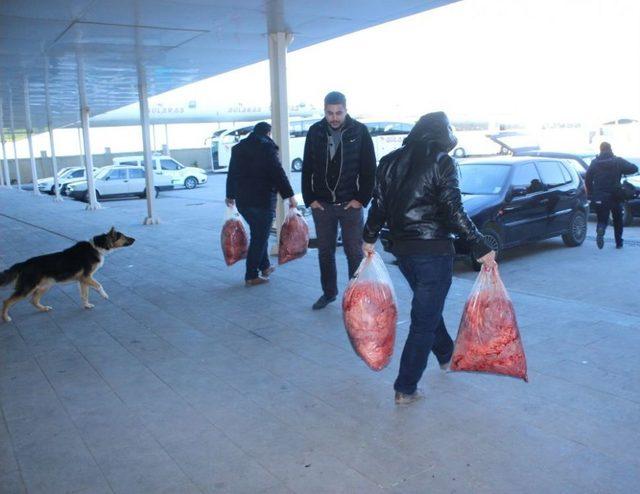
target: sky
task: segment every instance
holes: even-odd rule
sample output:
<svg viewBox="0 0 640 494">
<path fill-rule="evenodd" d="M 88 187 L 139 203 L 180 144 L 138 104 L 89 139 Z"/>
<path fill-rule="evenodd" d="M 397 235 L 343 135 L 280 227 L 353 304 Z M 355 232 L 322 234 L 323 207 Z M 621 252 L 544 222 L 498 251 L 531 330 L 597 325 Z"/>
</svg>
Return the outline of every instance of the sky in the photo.
<svg viewBox="0 0 640 494">
<path fill-rule="evenodd" d="M 307 102 L 321 108 L 324 95 L 331 90 L 340 90 L 347 95 L 349 113 L 363 117 L 403 118 L 412 121 L 421 114 L 437 110 L 445 110 L 452 118 L 524 123 L 532 126 L 553 122 L 580 122 L 591 125 L 619 117 L 640 117 L 640 0 L 464 0 L 454 4 L 338 38 L 303 50 L 295 51 L 295 39 L 288 57 L 289 104 Z M 186 97 L 226 104 L 269 105 L 269 76 L 266 61 L 167 93 L 163 97 L 169 99 Z M 114 152 L 141 149 L 140 141 L 130 129 L 122 128 L 116 131 L 92 129 L 93 150 L 98 153 L 108 144 Z M 188 147 L 201 146 L 206 136 L 219 126 L 206 125 L 170 126 L 170 146 Z M 78 139 L 75 131 L 56 131 L 59 154 L 77 154 Z M 48 148 L 47 139 L 39 138 L 36 144 L 36 153 Z M 164 142 L 164 130 L 158 130 L 157 148 Z M 19 143 L 19 155 L 26 153 L 26 143 Z"/>
</svg>

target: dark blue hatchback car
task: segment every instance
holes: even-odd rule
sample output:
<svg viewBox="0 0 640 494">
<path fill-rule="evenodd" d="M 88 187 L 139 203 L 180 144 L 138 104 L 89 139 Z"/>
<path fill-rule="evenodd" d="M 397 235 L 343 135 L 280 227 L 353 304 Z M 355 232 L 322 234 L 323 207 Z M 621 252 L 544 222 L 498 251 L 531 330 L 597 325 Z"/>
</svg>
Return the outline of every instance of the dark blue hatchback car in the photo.
<svg viewBox="0 0 640 494">
<path fill-rule="evenodd" d="M 465 210 L 486 238 L 488 242 L 499 255 L 503 250 L 539 240 L 560 236 L 568 247 L 580 246 L 586 239 L 588 203 L 582 179 L 572 166 L 561 159 L 534 157 L 495 157 L 460 160 L 459 165 L 460 186 Z M 480 268 L 468 245 L 459 238 L 455 243 L 457 255 L 469 258 L 476 269 Z M 383 229 L 381 240 L 385 249 L 389 249 L 389 232 Z"/>
</svg>

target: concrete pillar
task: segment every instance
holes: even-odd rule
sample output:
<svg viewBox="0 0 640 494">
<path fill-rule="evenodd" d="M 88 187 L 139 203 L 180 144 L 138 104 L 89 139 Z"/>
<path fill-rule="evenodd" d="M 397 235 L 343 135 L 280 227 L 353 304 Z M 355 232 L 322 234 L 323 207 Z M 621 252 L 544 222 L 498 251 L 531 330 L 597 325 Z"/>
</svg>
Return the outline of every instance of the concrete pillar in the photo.
<svg viewBox="0 0 640 494">
<path fill-rule="evenodd" d="M 49 69 L 48 58 L 45 61 L 45 102 L 47 118 L 47 123 L 50 145 L 52 166 L 53 170 L 54 186 L 55 193 L 54 200 L 56 202 L 61 202 L 62 200 L 60 193 L 58 174 L 57 159 L 55 149 L 51 111 L 49 87 Z"/>
<path fill-rule="evenodd" d="M 11 181 L 10 177 L 8 161 L 6 147 L 6 143 L 4 133 L 4 124 L 3 105 L 3 101 L 0 97 L 0 140 L 2 149 L 3 157 L 2 173 L 3 179 L 3 186 L 7 187 L 11 187 Z"/>
<path fill-rule="evenodd" d="M 147 215 L 143 223 L 146 225 L 158 224 L 160 221 L 154 212 L 155 191 L 154 184 L 154 173 L 151 148 L 149 126 L 149 111 L 147 93 L 147 89 L 146 72 L 141 61 L 138 59 L 137 70 L 139 103 L 143 145 L 145 168 L 147 211 Z"/>
<path fill-rule="evenodd" d="M 93 162 L 90 145 L 89 122 L 90 110 L 88 106 L 85 83 L 84 65 L 82 57 L 78 54 L 77 59 L 78 82 L 80 102 L 80 113 L 82 125 L 82 131 L 84 152 L 85 166 L 86 170 L 88 201 L 87 210 L 96 210 L 101 208 L 96 196 L 93 172 Z"/>
<path fill-rule="evenodd" d="M 289 129 L 286 62 L 287 58 L 287 48 L 293 38 L 292 33 L 276 32 L 269 34 L 269 57 L 271 98 L 272 132 L 273 138 L 280 149 L 280 158 L 286 174 L 290 176 Z M 277 241 L 273 249 L 277 251 L 281 228 L 286 213 L 282 199 L 279 195 L 276 210 L 276 221 Z"/>
<path fill-rule="evenodd" d="M 23 80 L 24 86 L 24 94 L 25 116 L 27 138 L 28 144 L 32 178 L 33 190 L 33 194 L 38 196 L 41 195 L 38 186 L 38 177 L 32 139 L 33 131 L 31 119 L 30 102 L 30 95 L 28 79 L 25 75 Z"/>
<path fill-rule="evenodd" d="M 17 189 L 18 191 L 22 191 L 21 184 L 21 178 L 19 162 L 17 151 L 15 134 L 14 115 L 13 111 L 12 90 L 9 85 L 9 108 L 10 128 L 12 136 L 12 140 L 14 156 L 15 172 L 16 173 Z"/>
<path fill-rule="evenodd" d="M 162 153 L 165 155 L 169 156 L 169 140 L 168 125 L 166 124 L 164 125 L 165 135 L 165 143 L 163 146 Z"/>
</svg>

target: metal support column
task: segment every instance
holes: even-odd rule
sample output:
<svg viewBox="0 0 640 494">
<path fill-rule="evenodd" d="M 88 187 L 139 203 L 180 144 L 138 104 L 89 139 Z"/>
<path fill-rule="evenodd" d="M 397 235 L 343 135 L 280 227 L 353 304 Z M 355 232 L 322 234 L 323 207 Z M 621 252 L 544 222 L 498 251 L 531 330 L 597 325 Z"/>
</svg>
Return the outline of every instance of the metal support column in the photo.
<svg viewBox="0 0 640 494">
<path fill-rule="evenodd" d="M 33 148 L 32 136 L 33 132 L 30 108 L 30 95 L 28 78 L 25 76 L 23 80 L 24 86 L 25 121 L 26 125 L 26 129 L 31 169 L 33 189 L 33 194 L 37 196 L 41 195 L 38 186 L 38 181 L 36 163 Z"/>
<path fill-rule="evenodd" d="M 12 91 L 10 86 L 9 89 L 9 108 L 10 128 L 12 136 L 12 142 L 13 146 L 15 167 L 17 186 L 17 190 L 20 191 L 22 190 L 21 185 L 21 177 L 19 165 L 19 161 L 17 151 L 15 133 L 14 117 L 12 95 Z"/>
<path fill-rule="evenodd" d="M 87 210 L 96 210 L 102 208 L 97 200 L 93 172 L 93 163 L 90 144 L 89 125 L 89 120 L 90 110 L 88 106 L 85 84 L 85 80 L 84 65 L 82 57 L 78 54 L 77 59 L 78 82 L 80 101 L 80 113 L 82 125 L 85 163 L 86 172 L 88 201 Z"/>
<path fill-rule="evenodd" d="M 58 175 L 57 160 L 55 151 L 53 130 L 52 123 L 50 99 L 49 86 L 49 65 L 48 60 L 45 60 L 45 100 L 47 119 L 47 124 L 50 143 L 51 157 L 53 172 L 55 194 L 54 201 L 59 202 L 63 200 L 60 195 L 60 191 Z"/>
<path fill-rule="evenodd" d="M 11 187 L 11 181 L 10 177 L 8 161 L 6 147 L 6 143 L 4 133 L 4 128 L 3 101 L 0 97 L 0 140 L 2 149 L 3 157 L 3 165 L 2 169 L 3 181 L 3 185 L 6 187 Z"/>
<path fill-rule="evenodd" d="M 280 158 L 285 171 L 288 177 L 290 176 L 289 129 L 286 62 L 287 58 L 287 48 L 294 37 L 291 33 L 278 32 L 269 34 L 269 55 L 272 123 L 272 133 L 274 140 L 280 148 Z M 284 203 L 279 195 L 276 210 L 276 222 L 277 242 L 273 249 L 277 252 L 281 228 L 285 216 Z"/>
<path fill-rule="evenodd" d="M 161 221 L 154 213 L 155 188 L 154 187 L 154 174 L 150 139 L 149 122 L 149 111 L 147 93 L 147 88 L 146 73 L 142 61 L 138 60 L 137 66 L 138 86 L 140 115 L 144 156 L 145 170 L 147 210 L 147 216 L 144 220 L 145 225 L 157 224 Z"/>
</svg>

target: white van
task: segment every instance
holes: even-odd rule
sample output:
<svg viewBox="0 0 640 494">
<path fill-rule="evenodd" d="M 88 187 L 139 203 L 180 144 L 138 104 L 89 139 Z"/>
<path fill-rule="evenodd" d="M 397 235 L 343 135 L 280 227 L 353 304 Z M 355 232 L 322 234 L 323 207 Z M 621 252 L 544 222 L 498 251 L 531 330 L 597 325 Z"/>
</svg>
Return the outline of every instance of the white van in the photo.
<svg viewBox="0 0 640 494">
<path fill-rule="evenodd" d="M 165 175 L 171 178 L 172 183 L 174 187 L 184 186 L 188 189 L 194 189 L 195 187 L 206 183 L 208 178 L 206 172 L 199 168 L 195 167 L 186 167 L 169 156 L 161 155 L 155 155 L 152 157 L 154 166 L 153 167 L 156 175 Z M 138 166 L 143 167 L 144 157 L 141 155 L 118 157 L 113 159 L 113 164 L 117 166 Z"/>
</svg>

